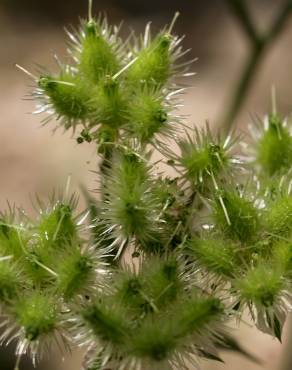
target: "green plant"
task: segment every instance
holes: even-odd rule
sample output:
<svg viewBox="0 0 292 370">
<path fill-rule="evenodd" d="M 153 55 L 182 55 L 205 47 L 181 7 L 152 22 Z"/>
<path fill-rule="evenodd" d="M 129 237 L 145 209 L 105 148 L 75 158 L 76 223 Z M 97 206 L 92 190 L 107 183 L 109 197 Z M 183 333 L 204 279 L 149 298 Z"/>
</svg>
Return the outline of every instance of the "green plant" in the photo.
<svg viewBox="0 0 292 370">
<path fill-rule="evenodd" d="M 52 198 L 48 204 L 39 202 L 40 213 L 34 221 L 21 212 L 11 210 L 1 215 L 0 234 L 0 295 L 4 329 L 1 339 L 5 342 L 17 341 L 17 370 L 22 354 L 29 353 L 35 363 L 47 352 L 55 340 L 65 348 L 80 345 L 87 349 L 84 365 L 85 370 L 187 369 L 201 358 L 221 361 L 219 350 L 223 348 L 237 351 L 250 357 L 228 333 L 228 322 L 232 316 L 240 320 L 243 310 L 249 310 L 252 319 L 259 329 L 281 339 L 281 332 L 291 301 L 291 251 L 292 233 L 291 170 L 292 136 L 291 124 L 281 117 L 275 110 L 254 128 L 255 140 L 248 144 L 245 155 L 239 155 L 238 136 L 212 134 L 209 127 L 188 129 L 176 109 L 184 89 L 177 81 L 177 77 L 188 77 L 188 63 L 180 60 L 185 54 L 180 44 L 182 39 L 173 34 L 174 21 L 155 36 L 151 36 L 149 23 L 142 37 L 121 41 L 118 27 L 110 27 L 104 18 L 93 19 L 89 5 L 89 16 L 75 33 L 70 33 L 72 65 L 58 63 L 60 70 L 54 74 L 30 75 L 37 85 L 32 95 L 39 103 L 38 111 L 48 113 L 45 123 L 57 118 L 57 125 L 74 132 L 80 145 L 86 142 L 95 145 L 100 159 L 100 190 L 98 199 L 83 189 L 89 210 L 76 215 L 76 197 L 70 196 L 68 186 L 62 196 Z M 153 158 L 154 151 L 175 175 L 171 176 L 161 172 Z M 177 150 L 172 150 L 170 144 L 177 141 Z"/>
</svg>

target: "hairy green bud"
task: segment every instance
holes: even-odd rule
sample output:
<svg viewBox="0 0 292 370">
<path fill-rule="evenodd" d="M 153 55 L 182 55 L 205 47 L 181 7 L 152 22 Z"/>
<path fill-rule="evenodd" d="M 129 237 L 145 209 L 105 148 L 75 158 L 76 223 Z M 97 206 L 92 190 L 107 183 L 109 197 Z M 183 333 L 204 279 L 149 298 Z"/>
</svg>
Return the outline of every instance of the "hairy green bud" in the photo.
<svg viewBox="0 0 292 370">
<path fill-rule="evenodd" d="M 282 273 L 288 276 L 288 277 L 292 277 L 292 240 L 281 240 L 277 242 L 272 246 L 272 261 L 276 269 L 281 269 L 279 270 L 284 272 Z"/>
<path fill-rule="evenodd" d="M 173 258 L 163 261 L 154 258 L 149 260 L 142 272 L 142 276 L 145 282 L 145 286 L 144 290 L 147 297 L 150 297 L 156 308 L 161 309 L 168 305 L 176 299 L 183 290 L 183 285 L 182 281 L 180 277 L 180 270 L 178 262 Z"/>
<path fill-rule="evenodd" d="M 139 329 L 135 331 L 135 335 L 131 342 L 130 350 L 133 354 L 135 356 L 139 358 L 147 358 L 155 362 L 161 362 L 167 359 L 177 347 L 179 340 L 175 336 L 174 330 L 172 323 L 165 319 L 161 318 L 160 319 L 156 318 L 149 317 L 142 325 Z"/>
<path fill-rule="evenodd" d="M 116 157 L 113 162 L 113 166 L 109 174 L 106 186 L 106 200 L 104 213 L 104 217 L 107 224 L 112 225 L 116 225 L 114 232 L 117 238 L 121 240 L 135 236 L 143 246 L 148 241 L 155 241 L 157 237 L 157 221 L 159 204 L 151 191 L 152 187 L 149 170 L 144 160 L 134 153 L 129 152 Z"/>
<path fill-rule="evenodd" d="M 108 304 L 96 302 L 96 303 L 83 310 L 82 314 L 83 318 L 90 328 L 95 335 L 102 340 L 106 342 L 109 342 L 115 345 L 122 345 L 128 333 L 129 328 L 125 319 L 125 316 L 122 310 L 116 310 L 112 307 L 110 308 Z"/>
<path fill-rule="evenodd" d="M 127 76 L 129 83 L 139 87 L 139 84 L 148 86 L 161 87 L 166 83 L 171 74 L 171 49 L 172 37 L 167 34 L 159 34 L 154 40 L 150 41 L 148 45 L 137 53 L 137 61 L 128 69 Z"/>
<path fill-rule="evenodd" d="M 216 178 L 219 174 L 231 168 L 239 162 L 230 153 L 233 147 L 234 143 L 228 136 L 224 141 L 219 137 L 215 138 L 211 133 L 208 127 L 205 130 L 199 131 L 195 129 L 192 137 L 188 134 L 186 139 L 181 139 L 179 142 L 180 154 L 177 159 L 178 163 L 183 169 L 188 180 L 195 184 L 201 184 L 205 187 L 207 187 L 207 181 L 210 181 L 212 176 Z"/>
<path fill-rule="evenodd" d="M 242 278 L 238 278 L 234 285 L 239 289 L 241 297 L 250 302 L 261 305 L 265 307 L 270 307 L 274 305 L 284 286 L 283 280 L 280 271 L 274 269 L 266 264 L 262 261 L 257 267 L 252 268 L 246 272 L 246 275 Z"/>
<path fill-rule="evenodd" d="M 66 252 L 62 255 L 56 271 L 57 273 L 57 290 L 67 299 L 71 298 L 82 291 L 86 291 L 89 287 L 90 282 L 89 280 L 94 268 L 94 264 L 92 259 L 89 255 L 81 253 L 79 249 L 73 247 L 73 251 L 72 248 L 67 248 Z"/>
<path fill-rule="evenodd" d="M 267 208 L 263 215 L 264 217 L 264 222 L 267 232 L 273 237 L 277 238 L 288 237 L 292 235 L 292 198 L 290 194 L 279 197 L 274 201 L 270 203 Z"/>
<path fill-rule="evenodd" d="M 193 254 L 198 263 L 204 267 L 210 272 L 214 272 L 220 276 L 231 277 L 233 276 L 236 266 L 236 249 L 234 245 L 229 241 L 225 241 L 218 238 L 204 238 L 206 239 L 197 238 L 192 241 L 189 245 L 189 249 L 191 254 Z"/>
<path fill-rule="evenodd" d="M 38 339 L 42 336 L 51 333 L 53 333 L 57 325 L 58 318 L 56 306 L 54 301 L 51 297 L 44 294 L 40 292 L 35 292 L 30 295 L 24 296 L 14 308 L 14 314 L 16 319 L 18 323 L 23 329 L 25 334 L 25 338 L 30 341 L 34 341 Z"/>
<path fill-rule="evenodd" d="M 168 115 L 166 107 L 163 106 L 163 101 L 161 96 L 157 94 L 157 92 L 145 89 L 144 88 L 141 92 L 137 92 L 134 97 L 128 109 L 128 122 L 129 120 L 128 128 L 131 134 L 135 137 L 139 139 L 142 143 L 147 142 L 153 138 L 155 134 L 159 133 L 163 133 L 167 128 Z"/>
<path fill-rule="evenodd" d="M 125 113 L 127 108 L 126 105 L 126 100 L 127 92 L 122 89 L 119 81 L 107 75 L 101 80 L 97 86 L 93 89 L 92 102 L 95 108 L 92 117 L 93 121 L 99 123 L 106 124 L 112 127 L 116 127 L 120 126 L 125 123 L 126 115 Z"/>
<path fill-rule="evenodd" d="M 38 83 L 39 86 L 43 91 L 47 98 L 47 102 L 54 110 L 58 118 L 62 119 L 64 123 L 64 127 L 68 129 L 76 126 L 76 123 L 84 121 L 90 117 L 91 110 L 90 103 L 91 96 L 90 96 L 87 85 L 71 73 L 66 73 L 62 72 L 58 77 L 47 76 L 41 76 Z"/>
<path fill-rule="evenodd" d="M 273 114 L 268 117 L 268 124 L 266 129 L 263 133 L 257 145 L 256 159 L 260 166 L 265 171 L 267 175 L 271 176 L 283 169 L 287 169 L 291 168 L 292 158 L 292 136 L 287 128 L 284 124 L 283 120 L 276 114 Z"/>
<path fill-rule="evenodd" d="M 23 256 L 23 249 L 26 245 L 29 238 L 29 236 L 24 226 L 20 227 L 12 219 L 11 222 L 8 219 L 4 218 L 0 222 L 1 223 L 0 230 L 0 249 L 4 256 L 12 255 L 17 258 Z"/>
<path fill-rule="evenodd" d="M 111 75 L 117 73 L 120 67 L 118 59 L 114 47 L 103 33 L 103 31 L 100 24 L 99 24 L 93 20 L 85 24 L 84 33 L 84 37 L 81 41 L 81 53 L 77 57 L 79 61 L 78 68 L 81 75 L 93 84 L 98 83 L 100 79 L 107 75 Z"/>
<path fill-rule="evenodd" d="M 18 264 L 13 263 L 9 260 L 4 260 L 0 262 L 0 302 L 6 303 L 12 300 L 17 298 L 22 289 L 25 284 L 22 280 L 24 278 L 20 273 Z"/>
<path fill-rule="evenodd" d="M 176 322 L 177 328 L 177 335 L 182 337 L 188 335 L 198 335 L 210 324 L 214 321 L 214 322 L 219 321 L 224 311 L 224 307 L 221 303 L 219 299 L 212 297 L 202 297 L 196 296 L 192 298 L 185 301 L 181 302 L 180 312 L 178 314 L 178 321 Z"/>
<path fill-rule="evenodd" d="M 253 241 L 256 236 L 260 226 L 259 222 L 258 211 L 252 201 L 235 191 L 222 190 L 224 191 L 219 191 L 216 197 L 213 213 L 214 219 L 217 227 L 223 231 L 227 236 L 236 241 L 239 241 L 245 244 Z"/>
<path fill-rule="evenodd" d="M 77 237 L 77 226 L 74 221 L 73 212 L 71 205 L 61 202 L 57 202 L 52 208 L 42 213 L 39 223 L 37 227 L 38 234 L 41 241 L 45 248 L 60 248 L 69 244 Z"/>
</svg>

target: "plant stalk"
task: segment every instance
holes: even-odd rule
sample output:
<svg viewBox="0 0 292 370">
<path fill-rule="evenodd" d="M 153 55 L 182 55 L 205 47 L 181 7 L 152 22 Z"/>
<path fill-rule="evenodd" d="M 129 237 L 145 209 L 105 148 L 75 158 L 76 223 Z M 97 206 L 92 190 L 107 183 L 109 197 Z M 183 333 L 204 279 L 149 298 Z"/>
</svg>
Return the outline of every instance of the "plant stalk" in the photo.
<svg viewBox="0 0 292 370">
<path fill-rule="evenodd" d="M 275 19 L 265 35 L 260 34 L 252 22 L 246 4 L 244 0 L 226 0 L 227 3 L 236 19 L 249 40 L 251 51 L 243 68 L 233 94 L 229 107 L 220 122 L 222 123 L 223 130 L 228 133 L 233 126 L 253 82 L 260 63 L 268 49 L 282 32 L 292 11 L 292 0 L 287 0 L 283 5 Z"/>
</svg>

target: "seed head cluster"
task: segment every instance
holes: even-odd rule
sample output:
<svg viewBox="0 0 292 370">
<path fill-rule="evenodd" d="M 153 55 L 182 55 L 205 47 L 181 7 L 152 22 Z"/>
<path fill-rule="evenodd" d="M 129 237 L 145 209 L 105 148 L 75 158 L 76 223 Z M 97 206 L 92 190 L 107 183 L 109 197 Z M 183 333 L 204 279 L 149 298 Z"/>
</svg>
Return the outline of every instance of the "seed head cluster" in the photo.
<svg viewBox="0 0 292 370">
<path fill-rule="evenodd" d="M 89 208 L 78 215 L 76 197 L 68 194 L 54 197 L 47 203 L 38 200 L 36 219 L 31 219 L 22 211 L 11 208 L 0 216 L 0 292 L 2 343 L 15 342 L 18 359 L 24 354 L 30 355 L 35 363 L 51 350 L 55 342 L 64 350 L 80 346 L 87 350 L 82 370 L 156 370 L 187 369 L 204 359 L 222 361 L 218 349 L 223 348 L 247 354 L 228 332 L 229 319 L 233 317 L 239 321 L 243 312 L 248 310 L 252 321 L 259 329 L 281 340 L 282 327 L 291 308 L 292 250 L 292 125 L 278 113 L 274 112 L 252 126 L 252 138 L 240 153 L 239 141 L 243 139 L 230 134 L 213 134 L 209 126 L 188 128 L 177 110 L 186 86 L 182 81 L 190 75 L 181 44 L 182 38 L 173 33 L 174 21 L 153 37 L 148 23 L 144 35 L 137 37 L 133 34 L 125 41 L 120 38 L 120 27 L 110 26 L 104 17 L 93 18 L 90 14 L 88 19 L 82 21 L 78 30 L 68 31 L 71 65 L 57 59 L 58 69 L 55 73 L 43 72 L 37 77 L 33 76 L 36 86 L 32 94 L 37 103 L 37 112 L 45 114 L 44 123 L 49 124 L 54 119 L 57 126 L 73 132 L 78 144 L 95 146 L 100 159 L 98 196 L 82 189 Z"/>
</svg>

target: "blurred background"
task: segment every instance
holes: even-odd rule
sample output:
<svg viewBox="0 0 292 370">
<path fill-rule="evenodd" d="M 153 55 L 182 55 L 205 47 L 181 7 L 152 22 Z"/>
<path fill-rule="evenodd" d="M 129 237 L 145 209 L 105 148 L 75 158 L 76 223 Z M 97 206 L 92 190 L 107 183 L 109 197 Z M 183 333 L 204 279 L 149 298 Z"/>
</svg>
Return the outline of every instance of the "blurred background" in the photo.
<svg viewBox="0 0 292 370">
<path fill-rule="evenodd" d="M 42 117 L 30 114 L 34 109 L 34 102 L 23 99 L 29 91 L 30 80 L 15 67 L 15 62 L 33 72 L 37 63 L 54 70 L 53 54 L 57 53 L 61 59 L 67 60 L 64 26 L 69 25 L 78 26 L 79 16 L 87 17 L 87 0 L 1 0 L 0 5 L 0 169 L 1 173 L 0 190 L 0 208 L 4 210 L 9 202 L 25 208 L 29 214 L 33 212 L 31 201 L 35 194 L 46 197 L 52 190 L 63 186 L 69 174 L 72 174 L 73 189 L 77 189 L 81 182 L 91 189 L 97 188 L 97 178 L 93 172 L 96 168 L 96 156 L 94 147 L 89 144 L 78 146 L 69 133 L 64 134 L 59 130 L 53 135 L 54 122 L 42 128 L 40 122 Z M 198 57 L 198 61 L 192 66 L 197 75 L 190 81 L 191 89 L 187 92 L 182 112 L 188 115 L 188 124 L 203 125 L 207 119 L 212 127 L 218 127 L 221 117 L 228 108 L 241 72 L 249 52 L 248 41 L 236 19 L 224 0 L 149 0 L 145 1 L 131 0 L 94 0 L 94 13 L 105 12 L 111 24 L 124 21 L 122 33 L 125 38 L 133 29 L 138 32 L 144 29 L 146 22 L 151 21 L 154 32 L 170 21 L 177 10 L 181 13 L 175 27 L 177 34 L 186 34 L 183 47 L 192 49 L 188 58 Z M 239 130 L 246 132 L 248 123 L 252 120 L 252 116 L 261 116 L 271 109 L 271 85 L 276 86 L 278 110 L 288 116 L 292 109 L 292 16 L 270 50 L 265 55 L 258 69 L 236 121 Z M 285 331 L 283 345 L 251 328 L 247 318 L 246 323 L 233 331 L 244 347 L 258 355 L 263 362 L 259 366 L 239 357 L 229 354 L 223 355 L 227 365 L 203 363 L 203 370 L 261 370 L 279 370 L 287 341 L 288 324 Z M 261 32 L 266 30 L 281 6 L 282 0 L 247 0 L 254 21 Z M 81 370 L 81 352 L 75 351 L 65 360 L 58 352 L 51 358 L 42 362 L 38 368 L 44 370 Z M 14 366 L 13 346 L 2 349 L 0 356 L 0 370 L 12 370 Z M 29 370 L 32 365 L 24 360 L 20 369 Z"/>
</svg>

